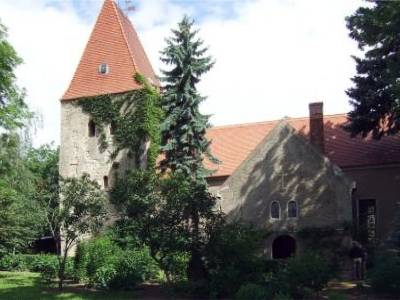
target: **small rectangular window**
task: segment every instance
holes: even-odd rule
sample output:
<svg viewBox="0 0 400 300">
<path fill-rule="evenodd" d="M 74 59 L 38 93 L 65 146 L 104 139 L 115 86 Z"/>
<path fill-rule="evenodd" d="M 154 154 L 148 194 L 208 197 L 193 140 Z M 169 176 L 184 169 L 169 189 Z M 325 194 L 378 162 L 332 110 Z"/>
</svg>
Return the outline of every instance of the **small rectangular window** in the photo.
<svg viewBox="0 0 400 300">
<path fill-rule="evenodd" d="M 109 181 L 108 176 L 104 176 L 103 179 L 103 184 L 105 189 L 108 189 L 109 185 Z"/>
<path fill-rule="evenodd" d="M 96 128 L 95 124 L 93 120 L 90 120 L 88 124 L 88 133 L 89 137 L 94 137 L 96 134 Z"/>
<path fill-rule="evenodd" d="M 115 121 L 112 121 L 110 125 L 110 134 L 113 135 L 115 134 L 116 129 L 116 125 Z"/>
<path fill-rule="evenodd" d="M 99 67 L 98 72 L 101 74 L 108 74 L 109 72 L 109 68 L 107 64 L 103 63 L 104 64 L 100 64 Z"/>
</svg>

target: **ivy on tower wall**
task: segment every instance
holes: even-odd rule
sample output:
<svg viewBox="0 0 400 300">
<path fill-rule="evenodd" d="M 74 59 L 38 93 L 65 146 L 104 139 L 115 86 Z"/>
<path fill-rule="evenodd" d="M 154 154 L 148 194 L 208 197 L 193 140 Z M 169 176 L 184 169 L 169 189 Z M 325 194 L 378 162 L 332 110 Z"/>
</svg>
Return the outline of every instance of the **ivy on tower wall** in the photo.
<svg viewBox="0 0 400 300">
<path fill-rule="evenodd" d="M 111 159 L 115 159 L 120 151 L 126 149 L 128 150 L 128 155 L 134 155 L 137 165 L 142 165 L 141 161 L 145 156 L 146 160 L 145 164 L 146 168 L 154 168 L 159 152 L 161 138 L 160 135 L 160 126 L 163 116 L 163 112 L 160 103 L 160 95 L 157 89 L 150 84 L 142 74 L 136 74 L 134 78 L 138 83 L 142 85 L 141 89 L 118 94 L 112 94 L 83 98 L 76 102 L 82 109 L 85 113 L 89 114 L 96 127 L 96 134 L 98 137 L 100 151 L 111 150 Z M 105 130 L 107 126 L 112 126 L 113 135 L 112 136 L 113 144 L 109 145 L 106 135 Z M 149 143 L 148 149 L 143 147 Z"/>
</svg>

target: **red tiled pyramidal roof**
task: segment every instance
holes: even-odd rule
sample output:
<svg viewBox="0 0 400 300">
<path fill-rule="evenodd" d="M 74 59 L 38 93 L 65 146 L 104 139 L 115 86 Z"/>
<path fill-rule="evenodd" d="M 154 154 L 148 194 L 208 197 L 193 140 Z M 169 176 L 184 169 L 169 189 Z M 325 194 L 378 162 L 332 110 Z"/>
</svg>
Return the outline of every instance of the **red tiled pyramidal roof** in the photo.
<svg viewBox="0 0 400 300">
<path fill-rule="evenodd" d="M 62 100 L 71 100 L 83 97 L 125 92 L 139 88 L 139 86 L 132 77 L 139 72 L 149 79 L 158 86 L 158 81 L 133 25 L 113 0 L 105 0 L 102 8 L 78 66 L 69 87 L 62 98 Z M 108 74 L 101 74 L 98 67 L 102 64 L 108 64 Z"/>
<path fill-rule="evenodd" d="M 400 163 L 400 135 L 391 136 L 385 137 L 380 140 L 375 140 L 370 137 L 363 139 L 360 137 L 351 138 L 348 132 L 344 131 L 342 127 L 347 121 L 347 117 L 344 113 L 339 115 L 324 115 L 324 122 L 325 155 L 334 163 L 342 168 L 363 166 L 380 165 L 395 163 Z M 212 141 L 211 146 L 211 153 L 221 161 L 221 165 L 216 165 L 206 160 L 205 165 L 208 169 L 217 170 L 209 177 L 227 176 L 231 175 L 236 169 L 279 122 L 279 120 L 275 121 L 270 121 L 244 124 L 223 126 L 211 128 L 207 131 L 207 137 Z M 290 118 L 286 120 L 298 133 L 304 136 L 308 139 L 309 129 L 309 118 Z"/>
</svg>

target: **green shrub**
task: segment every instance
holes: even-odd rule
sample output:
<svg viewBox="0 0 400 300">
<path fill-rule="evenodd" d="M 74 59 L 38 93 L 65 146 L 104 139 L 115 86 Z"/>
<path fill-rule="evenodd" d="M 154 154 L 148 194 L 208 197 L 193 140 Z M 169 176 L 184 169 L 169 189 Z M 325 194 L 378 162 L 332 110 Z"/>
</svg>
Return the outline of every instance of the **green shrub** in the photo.
<svg viewBox="0 0 400 300">
<path fill-rule="evenodd" d="M 286 293 L 282 292 L 278 292 L 273 299 L 274 300 L 292 300 L 293 298 L 289 295 Z"/>
<path fill-rule="evenodd" d="M 347 300 L 348 298 L 345 294 L 339 293 L 335 292 L 337 293 L 330 293 L 328 296 L 328 300 Z"/>
<path fill-rule="evenodd" d="M 159 270 L 151 257 L 147 248 L 143 248 L 131 250 L 122 250 L 117 244 L 107 237 L 102 237 L 85 242 L 79 244 L 74 262 L 74 271 L 75 277 L 81 281 L 86 281 L 91 285 L 95 286 L 102 289 L 128 289 L 132 288 L 137 284 L 156 276 Z"/>
<path fill-rule="evenodd" d="M 41 274 L 41 278 L 44 282 L 49 283 L 53 280 L 52 279 L 56 278 L 58 274 L 59 264 L 58 259 L 54 260 L 44 260 L 40 262 L 40 265 L 38 265 L 38 270 Z"/>
<path fill-rule="evenodd" d="M 122 252 L 120 248 L 112 241 L 109 238 L 103 237 L 92 240 L 88 244 L 88 253 L 86 269 L 86 273 L 90 284 L 101 287 L 102 288 L 106 288 L 107 286 L 106 282 L 109 282 L 108 276 L 115 271 L 116 264 L 118 259 Z"/>
<path fill-rule="evenodd" d="M 89 260 L 89 246 L 87 241 L 82 241 L 78 243 L 74 259 L 74 266 L 73 264 L 74 272 L 74 277 L 77 281 L 82 282 L 83 282 L 88 279 L 87 278 L 87 267 Z"/>
<path fill-rule="evenodd" d="M 116 265 L 116 273 L 114 277 L 110 283 L 110 287 L 118 289 L 129 289 L 133 287 L 137 284 L 145 281 L 155 277 L 158 273 L 158 269 L 154 261 L 151 257 L 147 248 L 126 251 L 120 256 Z"/>
<path fill-rule="evenodd" d="M 264 260 L 260 256 L 261 243 L 265 237 L 262 232 L 250 226 L 239 223 L 230 223 L 222 226 L 212 233 L 206 253 L 206 266 L 209 274 L 210 282 L 210 293 L 219 297 L 226 297 L 235 295 L 241 285 L 248 283 L 259 283 L 263 281 Z"/>
<path fill-rule="evenodd" d="M 168 272 L 167 276 L 169 276 L 169 281 L 174 282 L 182 282 L 187 280 L 187 270 L 190 256 L 188 252 L 185 252 L 181 252 L 169 253 L 163 258 L 162 262 L 164 269 L 166 273 Z"/>
<path fill-rule="evenodd" d="M 328 263 L 319 256 L 314 254 L 306 254 L 301 256 L 290 258 L 288 259 L 285 267 L 278 272 L 272 280 L 273 289 L 277 292 L 289 292 L 293 298 L 298 299 L 306 297 L 310 297 L 312 293 L 322 290 L 327 284 L 332 277 L 332 273 Z"/>
<path fill-rule="evenodd" d="M 0 270 L 3 271 L 27 271 L 28 269 L 26 265 L 26 261 L 23 255 L 19 254 L 7 254 L 0 259 Z"/>
<path fill-rule="evenodd" d="M 268 293 L 267 289 L 263 286 L 251 283 L 247 283 L 247 284 L 242 285 L 238 291 L 235 296 L 235 299 L 240 300 L 247 300 L 251 299 L 254 300 L 258 300 L 271 299 L 272 295 Z"/>
<path fill-rule="evenodd" d="M 57 277 L 59 264 L 58 256 L 50 254 L 37 254 L 33 255 L 23 254 L 16 254 L 14 255 L 7 255 L 3 257 L 0 261 L 0 270 L 5 271 L 28 271 L 40 273 L 43 280 L 47 282 Z M 65 277 L 68 279 L 74 278 L 74 273 L 73 262 L 72 258 L 67 258 L 65 273 Z"/>
<path fill-rule="evenodd" d="M 382 255 L 378 256 L 374 264 L 374 267 L 368 275 L 370 279 L 372 288 L 378 292 L 383 292 L 396 294 L 400 293 L 400 257 L 390 254 Z"/>
<path fill-rule="evenodd" d="M 90 279 L 91 279 L 91 283 L 95 285 L 97 288 L 104 289 L 109 289 L 113 287 L 112 284 L 114 281 L 115 277 L 117 273 L 115 264 L 105 264 L 97 269 L 94 274 Z"/>
<path fill-rule="evenodd" d="M 34 272 L 38 272 L 41 273 L 42 271 L 43 270 L 47 268 L 51 265 L 55 266 L 56 270 L 58 267 L 58 257 L 54 255 L 37 255 L 32 261 L 30 264 L 30 271 Z"/>
</svg>

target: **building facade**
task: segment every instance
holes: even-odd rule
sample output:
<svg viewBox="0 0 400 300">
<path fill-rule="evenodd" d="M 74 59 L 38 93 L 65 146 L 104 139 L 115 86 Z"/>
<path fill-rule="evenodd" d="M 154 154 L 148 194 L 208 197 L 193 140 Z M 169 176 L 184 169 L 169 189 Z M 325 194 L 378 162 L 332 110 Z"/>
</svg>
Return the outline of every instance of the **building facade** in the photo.
<svg viewBox="0 0 400 300">
<path fill-rule="evenodd" d="M 100 95 L 119 94 L 141 88 L 133 78 L 136 73 L 142 74 L 153 84 L 159 84 L 136 32 L 130 21 L 113 0 L 106 0 L 102 8 L 78 66 L 71 82 L 61 101 L 61 134 L 60 157 L 60 173 L 62 177 L 80 176 L 86 172 L 106 190 L 112 184 L 114 172 L 121 171 L 128 168 L 134 167 L 134 161 L 128 157 L 123 150 L 114 161 L 110 159 L 110 150 L 100 151 L 98 137 L 99 133 L 96 129 L 96 125 L 88 114 L 84 113 L 77 103 L 81 98 L 95 97 Z M 107 141 L 112 142 L 112 129 L 109 125 L 105 130 Z"/>
<path fill-rule="evenodd" d="M 298 234 L 302 229 L 330 227 L 341 233 L 350 224 L 355 229 L 356 237 L 365 243 L 383 240 L 390 234 L 391 226 L 398 209 L 397 204 L 400 193 L 400 136 L 385 137 L 380 142 L 370 138 L 351 138 L 343 128 L 347 121 L 346 114 L 323 116 L 323 103 L 311 103 L 309 117 L 216 127 L 208 130 L 207 135 L 212 142 L 210 151 L 222 162 L 218 166 L 206 160 L 206 167 L 216 171 L 207 179 L 211 190 L 222 197 L 218 205 L 231 219 L 240 219 L 272 232 L 265 245 L 265 252 L 272 257 L 287 257 L 302 251 L 302 242 Z M 77 103 L 80 99 L 102 95 L 125 93 L 140 88 L 133 78 L 136 73 L 142 73 L 152 84 L 159 85 L 154 72 L 132 24 L 113 0 L 105 1 L 71 83 L 61 100 L 61 124 L 60 173 L 62 177 L 80 176 L 86 172 L 106 190 L 112 185 L 114 171 L 135 167 L 124 151 L 114 160 L 110 160 L 110 151 L 100 152 L 96 125 L 88 114 L 84 113 Z M 112 128 L 105 128 L 107 140 L 112 141 Z"/>
<path fill-rule="evenodd" d="M 351 226 L 353 237 L 365 244 L 383 241 L 390 235 L 398 208 L 400 189 L 400 139 L 398 135 L 375 140 L 371 137 L 362 138 L 358 137 L 352 138 L 343 128 L 347 121 L 345 114 L 323 116 L 323 103 L 310 103 L 310 114 L 308 118 L 289 118 L 282 121 L 273 121 L 215 127 L 209 130 L 208 135 L 212 142 L 211 146 L 213 154 L 223 162 L 219 166 L 207 161 L 207 167 L 216 171 L 207 179 L 213 191 L 221 196 L 221 208 L 229 215 L 241 218 L 273 232 L 266 244 L 266 252 L 274 258 L 274 242 L 278 242 L 292 248 L 286 255 L 301 252 L 302 242 L 298 234 L 303 228 L 316 228 L 331 227 L 339 232 Z M 295 219 L 289 216 L 291 208 L 298 210 Z"/>
</svg>

